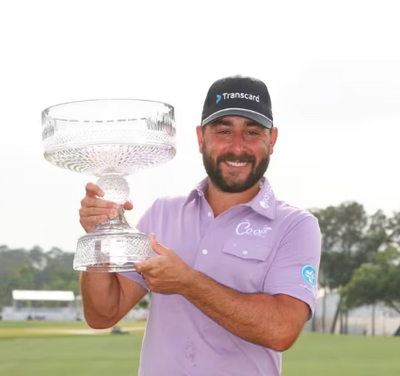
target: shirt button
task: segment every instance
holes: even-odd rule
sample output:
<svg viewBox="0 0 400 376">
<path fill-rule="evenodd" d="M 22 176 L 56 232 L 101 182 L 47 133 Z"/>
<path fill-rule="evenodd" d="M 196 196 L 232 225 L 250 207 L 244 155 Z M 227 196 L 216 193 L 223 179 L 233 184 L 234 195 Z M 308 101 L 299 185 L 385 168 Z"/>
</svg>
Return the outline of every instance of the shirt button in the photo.
<svg viewBox="0 0 400 376">
<path fill-rule="evenodd" d="M 244 255 L 247 255 L 248 253 L 247 249 L 246 251 L 245 249 L 243 252 Z"/>
<path fill-rule="evenodd" d="M 202 252 L 205 256 L 208 252 L 205 248 Z"/>
<path fill-rule="evenodd" d="M 212 215 L 212 213 L 210 212 L 208 212 L 208 217 L 211 217 Z"/>
</svg>

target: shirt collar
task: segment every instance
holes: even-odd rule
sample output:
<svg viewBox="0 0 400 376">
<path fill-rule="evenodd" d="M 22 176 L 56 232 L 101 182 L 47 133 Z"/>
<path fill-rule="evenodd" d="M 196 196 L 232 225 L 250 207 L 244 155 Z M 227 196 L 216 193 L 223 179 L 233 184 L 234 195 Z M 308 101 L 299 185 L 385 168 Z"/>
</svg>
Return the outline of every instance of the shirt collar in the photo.
<svg viewBox="0 0 400 376">
<path fill-rule="evenodd" d="M 250 201 L 244 205 L 252 208 L 257 213 L 270 219 L 275 219 L 275 213 L 276 199 L 274 193 L 270 184 L 264 176 L 260 181 L 260 190 L 254 198 Z M 184 206 L 195 199 L 204 196 L 205 192 L 208 187 L 208 178 L 206 177 L 190 192 L 183 204 Z"/>
<path fill-rule="evenodd" d="M 264 176 L 260 181 L 260 190 L 256 196 L 249 202 L 244 205 L 251 207 L 255 212 L 268 218 L 273 220 L 275 217 L 276 199 L 270 183 Z"/>
<path fill-rule="evenodd" d="M 183 205 L 185 206 L 186 205 L 193 200 L 198 197 L 204 196 L 206 189 L 207 191 L 208 185 L 208 178 L 206 177 L 190 192 L 185 201 Z"/>
</svg>

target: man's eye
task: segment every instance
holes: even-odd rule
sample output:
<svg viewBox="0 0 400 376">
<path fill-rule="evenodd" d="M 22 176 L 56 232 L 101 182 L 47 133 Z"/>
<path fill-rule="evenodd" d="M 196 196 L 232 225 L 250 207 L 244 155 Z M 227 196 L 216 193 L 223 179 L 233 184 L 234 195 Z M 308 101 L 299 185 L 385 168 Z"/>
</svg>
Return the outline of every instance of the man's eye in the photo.
<svg viewBox="0 0 400 376">
<path fill-rule="evenodd" d="M 217 132 L 220 134 L 227 134 L 230 132 L 227 130 L 222 130 Z"/>
<path fill-rule="evenodd" d="M 260 135 L 259 134 L 259 133 L 255 131 L 249 131 L 248 134 L 252 136 Z"/>
</svg>

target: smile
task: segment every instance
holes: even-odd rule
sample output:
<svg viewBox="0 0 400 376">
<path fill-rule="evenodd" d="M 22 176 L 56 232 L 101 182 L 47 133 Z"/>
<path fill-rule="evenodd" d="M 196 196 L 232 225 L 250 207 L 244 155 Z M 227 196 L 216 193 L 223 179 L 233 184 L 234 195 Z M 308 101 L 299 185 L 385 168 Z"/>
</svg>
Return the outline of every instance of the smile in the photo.
<svg viewBox="0 0 400 376">
<path fill-rule="evenodd" d="M 238 167 L 243 167 L 247 165 L 249 163 L 247 162 L 240 162 L 226 161 L 227 164 L 231 166 Z"/>
</svg>

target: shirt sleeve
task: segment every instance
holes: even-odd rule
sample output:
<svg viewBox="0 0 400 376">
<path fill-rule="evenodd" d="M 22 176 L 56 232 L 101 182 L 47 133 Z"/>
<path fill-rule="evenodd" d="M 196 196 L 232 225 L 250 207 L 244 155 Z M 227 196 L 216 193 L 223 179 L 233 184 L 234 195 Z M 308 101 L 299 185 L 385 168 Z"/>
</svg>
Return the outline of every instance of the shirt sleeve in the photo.
<svg viewBox="0 0 400 376">
<path fill-rule="evenodd" d="M 136 226 L 137 229 L 142 232 L 146 234 L 149 234 L 150 230 L 150 226 L 151 208 L 149 208 L 143 215 L 139 220 Z M 119 274 L 128 279 L 134 282 L 136 282 L 143 286 L 145 289 L 149 290 L 149 289 L 146 283 L 143 279 L 141 275 L 135 271 L 131 271 L 133 272 L 125 272 L 119 273 Z"/>
<path fill-rule="evenodd" d="M 274 260 L 266 276 L 264 283 L 264 291 L 270 295 L 285 294 L 301 300 L 309 305 L 311 312 L 309 319 L 311 319 L 314 313 L 318 289 L 318 275 L 321 253 L 321 235 L 318 220 L 313 216 L 309 215 L 301 219 L 289 227 L 279 246 Z"/>
</svg>

